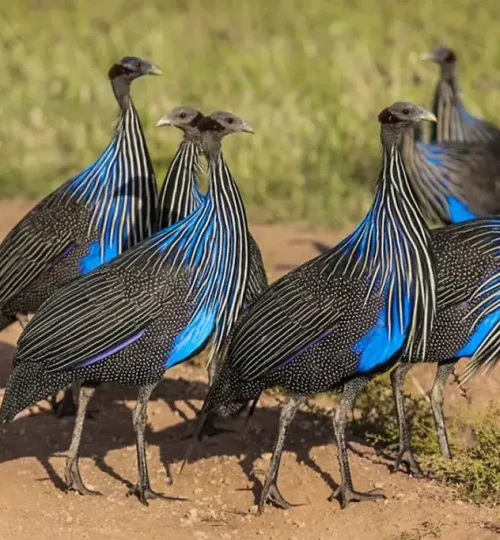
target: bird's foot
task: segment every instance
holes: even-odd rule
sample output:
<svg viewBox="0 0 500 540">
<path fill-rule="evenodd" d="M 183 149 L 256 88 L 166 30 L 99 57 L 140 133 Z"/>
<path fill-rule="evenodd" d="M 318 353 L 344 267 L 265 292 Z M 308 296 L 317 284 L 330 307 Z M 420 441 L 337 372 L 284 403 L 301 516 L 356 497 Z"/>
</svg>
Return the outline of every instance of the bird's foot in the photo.
<svg viewBox="0 0 500 540">
<path fill-rule="evenodd" d="M 188 499 L 180 497 L 169 497 L 161 493 L 154 492 L 149 485 L 143 485 L 137 484 L 132 486 L 128 492 L 126 496 L 136 496 L 143 505 L 149 506 L 148 500 L 159 499 L 163 500 L 176 501 L 187 501 Z"/>
<path fill-rule="evenodd" d="M 416 459 L 412 449 L 408 446 L 402 446 L 397 455 L 394 465 L 391 470 L 392 473 L 397 473 L 401 468 L 401 466 L 404 462 L 407 466 L 407 473 L 417 478 L 421 478 L 425 476 L 421 469 Z"/>
<path fill-rule="evenodd" d="M 77 491 L 80 495 L 99 496 L 103 495 L 98 491 L 90 490 L 85 486 L 81 477 L 78 463 L 77 459 L 73 461 L 68 461 L 65 472 L 66 490 L 67 492 L 72 491 Z"/>
<path fill-rule="evenodd" d="M 376 490 L 364 493 L 355 491 L 351 486 L 341 485 L 335 490 L 329 498 L 329 501 L 332 501 L 337 498 L 340 502 L 342 509 L 346 508 L 350 502 L 357 502 L 384 499 L 386 498 L 384 494 L 380 492 L 376 492 Z"/>
<path fill-rule="evenodd" d="M 290 503 L 283 497 L 278 488 L 276 483 L 272 482 L 268 487 L 264 487 L 260 500 L 258 510 L 260 514 L 264 511 L 265 504 L 270 503 L 279 508 L 284 509 L 288 509 L 295 506 L 301 506 L 301 504 L 294 504 Z"/>
</svg>

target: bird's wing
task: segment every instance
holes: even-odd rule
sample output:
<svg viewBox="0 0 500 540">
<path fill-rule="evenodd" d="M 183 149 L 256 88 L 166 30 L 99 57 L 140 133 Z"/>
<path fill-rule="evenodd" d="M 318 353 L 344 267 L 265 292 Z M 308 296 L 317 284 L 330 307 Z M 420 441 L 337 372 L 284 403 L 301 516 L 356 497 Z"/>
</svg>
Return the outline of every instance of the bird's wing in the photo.
<svg viewBox="0 0 500 540">
<path fill-rule="evenodd" d="M 101 268 L 74 281 L 57 293 L 44 303 L 21 336 L 18 345 L 17 362 L 27 359 L 38 362 L 45 362 L 49 371 L 72 369 L 96 362 L 125 347 L 140 337 L 146 328 L 161 312 L 171 292 L 153 292 L 161 289 L 151 282 L 152 276 L 145 273 L 141 275 L 118 273 L 113 271 L 117 264 L 115 260 Z M 147 289 L 141 286 L 140 280 L 149 280 Z"/>
<path fill-rule="evenodd" d="M 33 210 L 11 231 L 0 245 L 0 306 L 4 305 L 18 294 L 40 275 L 47 270 L 58 260 L 67 255 L 76 244 L 76 240 L 69 229 L 62 226 L 61 221 L 52 212 L 42 204 Z"/>
<path fill-rule="evenodd" d="M 246 313 L 237 327 L 228 349 L 226 359 L 232 370 L 237 370 L 239 378 L 250 381 L 260 378 L 283 365 L 292 361 L 308 348 L 314 345 L 334 329 L 336 324 L 346 307 L 342 298 L 336 297 L 325 288 L 321 289 L 321 279 L 319 275 L 307 275 L 301 271 L 295 271 L 281 279 L 263 293 Z"/>
</svg>

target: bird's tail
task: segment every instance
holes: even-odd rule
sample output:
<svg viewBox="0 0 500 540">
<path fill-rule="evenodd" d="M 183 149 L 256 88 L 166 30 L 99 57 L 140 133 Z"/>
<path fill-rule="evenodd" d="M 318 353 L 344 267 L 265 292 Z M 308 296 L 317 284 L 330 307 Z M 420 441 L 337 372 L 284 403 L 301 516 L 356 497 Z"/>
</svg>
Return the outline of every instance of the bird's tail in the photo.
<svg viewBox="0 0 500 540">
<path fill-rule="evenodd" d="M 52 375 L 47 375 L 40 363 L 32 362 L 19 362 L 14 368 L 9 378 L 3 401 L 0 410 L 0 425 L 11 422 L 15 417 L 19 413 L 25 409 L 34 405 L 39 401 L 57 392 L 72 381 L 62 381 L 63 377 L 56 377 Z"/>
</svg>

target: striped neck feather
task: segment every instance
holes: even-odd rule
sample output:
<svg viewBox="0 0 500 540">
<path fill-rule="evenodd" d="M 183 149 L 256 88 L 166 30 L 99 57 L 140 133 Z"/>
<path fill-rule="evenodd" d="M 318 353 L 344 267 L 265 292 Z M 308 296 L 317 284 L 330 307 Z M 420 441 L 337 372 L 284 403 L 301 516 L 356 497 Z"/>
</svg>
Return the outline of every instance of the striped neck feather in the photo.
<svg viewBox="0 0 500 540">
<path fill-rule="evenodd" d="M 96 228 L 100 234 L 100 254 L 101 262 L 106 262 L 113 251 L 117 255 L 144 239 L 152 233 L 157 194 L 154 172 L 139 118 L 131 99 L 128 107 L 120 112 L 120 117 L 113 139 L 105 150 L 95 162 L 60 188 L 58 200 L 64 200 L 83 204 L 91 208 L 90 231 Z"/>
<path fill-rule="evenodd" d="M 395 144 L 384 150 L 383 165 L 374 202 L 362 222 L 330 255 L 333 264 L 329 268 L 331 275 L 340 273 L 349 277 L 367 278 L 369 284 L 367 298 L 378 290 L 387 299 L 389 336 L 391 335 L 391 326 L 397 323 L 399 332 L 407 332 L 408 337 L 406 350 L 415 349 L 425 350 L 435 308 L 435 282 L 434 267 L 430 252 L 430 239 L 429 232 L 412 192 L 398 146 Z"/>
<path fill-rule="evenodd" d="M 158 230 L 168 227 L 186 217 L 200 204 L 198 184 L 196 173 L 200 170 L 199 151 L 199 146 L 188 140 L 183 140 L 179 147 L 175 156 L 171 163 L 164 181 L 159 197 L 158 208 L 157 226 Z"/>
</svg>

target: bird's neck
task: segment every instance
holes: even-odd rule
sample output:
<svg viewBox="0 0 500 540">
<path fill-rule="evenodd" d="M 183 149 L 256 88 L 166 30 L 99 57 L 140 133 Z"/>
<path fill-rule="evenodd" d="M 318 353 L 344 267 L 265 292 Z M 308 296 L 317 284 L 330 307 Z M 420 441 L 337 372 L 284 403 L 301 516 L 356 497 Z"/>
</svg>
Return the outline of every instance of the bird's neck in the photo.
<svg viewBox="0 0 500 540">
<path fill-rule="evenodd" d="M 130 87 L 130 80 L 123 76 L 118 76 L 110 80 L 113 92 L 118 103 L 120 107 L 121 112 L 123 113 L 127 111 L 131 104 Z"/>
<path fill-rule="evenodd" d="M 165 178 L 161 192 L 159 204 L 160 212 L 160 219 L 159 228 L 161 229 L 169 226 L 184 218 L 194 210 L 193 185 L 196 180 L 195 174 L 199 167 L 199 149 L 197 144 L 188 138 L 186 136 L 181 143 L 171 163 Z"/>
</svg>

